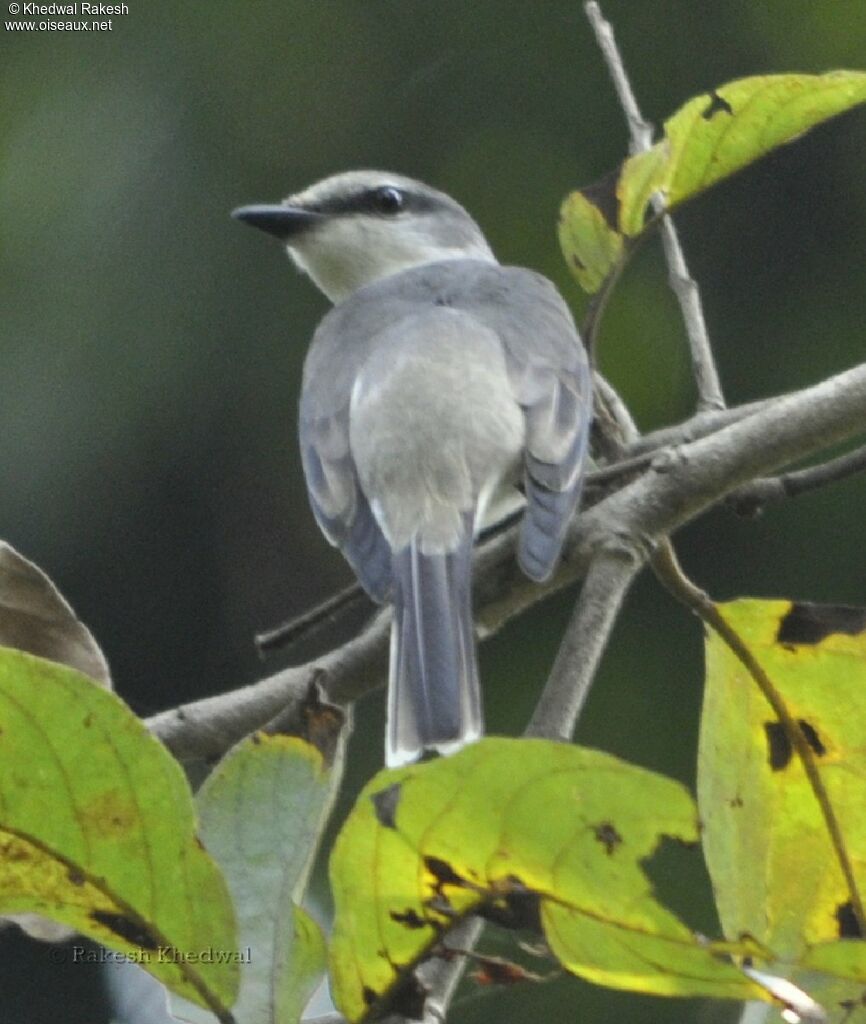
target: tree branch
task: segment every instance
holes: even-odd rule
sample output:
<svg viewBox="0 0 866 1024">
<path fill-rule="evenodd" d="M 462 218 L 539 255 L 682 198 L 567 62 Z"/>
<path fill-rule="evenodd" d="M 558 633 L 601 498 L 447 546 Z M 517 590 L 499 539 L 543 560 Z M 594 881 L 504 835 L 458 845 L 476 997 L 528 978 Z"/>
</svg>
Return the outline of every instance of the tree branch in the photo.
<svg viewBox="0 0 866 1024">
<path fill-rule="evenodd" d="M 466 956 L 457 955 L 450 959 L 440 958 L 430 960 L 419 969 L 419 978 L 430 993 L 425 1002 L 423 1024 L 443 1024 L 449 1007 L 465 969 L 466 963 Z M 484 921 L 477 917 L 470 917 L 459 924 L 448 933 L 443 944 L 456 950 L 471 951 L 478 942 L 484 930 Z"/>
<path fill-rule="evenodd" d="M 148 727 L 180 760 L 211 759 L 218 757 L 247 734 L 263 726 L 280 713 L 284 729 L 288 730 L 293 722 L 300 726 L 311 686 L 318 684 L 326 698 L 333 703 L 346 703 L 381 685 L 387 672 L 387 641 L 391 614 L 381 610 L 357 636 L 308 663 L 285 669 L 256 683 L 222 694 L 195 701 L 150 717 L 146 722 Z"/>
<path fill-rule="evenodd" d="M 669 271 L 669 281 L 680 307 L 688 337 L 693 373 L 698 394 L 698 410 L 723 409 L 725 405 L 720 379 L 715 365 L 697 284 L 689 273 L 675 227 L 669 215 L 663 215 L 660 224 L 662 242 Z M 603 16 L 597 1 L 589 0 L 584 7 L 609 71 L 629 128 L 632 152 L 644 152 L 652 147 L 653 127 L 642 116 L 616 43 L 612 26 Z M 663 214 L 665 207 L 663 196 L 656 194 L 650 200 L 655 213 Z"/>
<path fill-rule="evenodd" d="M 750 416 L 786 396 L 783 395 L 755 401 L 735 407 L 722 410 L 709 410 L 700 412 L 679 424 L 661 428 L 635 439 L 627 448 L 625 454 L 631 457 L 650 451 L 656 451 L 665 446 L 681 444 L 699 439 Z"/>
<path fill-rule="evenodd" d="M 590 0 L 584 4 L 584 10 L 596 37 L 597 42 L 607 65 L 619 101 L 626 118 L 632 142 L 632 151 L 637 152 L 649 150 L 653 143 L 653 126 L 643 118 L 617 46 L 612 26 L 604 17 L 597 2 Z"/>
<path fill-rule="evenodd" d="M 749 517 L 759 515 L 767 504 L 795 497 L 813 490 L 836 482 L 866 470 L 866 445 L 851 452 L 821 464 L 801 470 L 755 480 L 739 488 L 728 498 L 727 503 L 738 514 Z"/>
<path fill-rule="evenodd" d="M 569 741 L 572 736 L 626 592 L 647 556 L 645 552 L 639 552 L 629 543 L 612 543 L 598 551 L 591 561 L 570 623 L 556 657 L 553 668 L 526 732 L 527 735 Z"/>
<path fill-rule="evenodd" d="M 683 446 L 661 450 L 641 476 L 582 513 L 570 527 L 561 567 L 550 581 L 538 586 L 521 575 L 513 555 L 516 532 L 513 528 L 481 544 L 476 555 L 475 590 L 480 635 L 494 634 L 515 615 L 579 578 L 596 553 L 615 540 L 642 552 L 650 551 L 659 538 L 683 525 L 745 483 L 866 431 L 866 367 L 865 363 L 810 388 L 758 405 L 756 410 L 737 422 L 734 409 L 724 414 L 736 422 Z M 328 699 L 341 704 L 382 685 L 386 673 L 388 612 L 380 612 L 358 637 L 308 663 L 282 671 L 251 686 L 192 703 L 151 717 L 146 724 L 181 759 L 217 757 L 249 732 L 263 725 L 283 707 L 301 714 L 310 685 L 317 681 Z"/>
<path fill-rule="evenodd" d="M 319 604 L 287 622 L 257 634 L 254 639 L 259 653 L 264 656 L 270 651 L 288 646 L 300 638 L 314 633 L 328 621 L 337 621 L 341 614 L 365 602 L 372 603 L 359 584 L 355 583 L 348 586 Z"/>
<path fill-rule="evenodd" d="M 601 467 L 588 472 L 585 479 L 586 505 L 591 505 L 605 496 L 611 485 L 646 469 L 663 448 L 697 439 L 748 416 L 778 399 L 770 398 L 723 410 L 702 412 L 679 424 L 662 428 L 643 436 L 639 435 L 621 398 L 605 379 L 596 374 L 597 393 L 604 403 L 610 420 L 611 433 L 606 435 L 605 457 L 611 461 Z M 347 613 L 354 613 L 365 603 L 375 607 L 358 584 L 353 584 L 301 614 L 256 636 L 257 648 L 264 654 L 289 647 L 298 640 L 309 637 L 325 626 L 342 622 Z M 483 539 L 507 530 L 509 524 L 497 524 L 488 531 Z M 631 424 L 631 429 L 623 429 L 624 420 Z"/>
</svg>

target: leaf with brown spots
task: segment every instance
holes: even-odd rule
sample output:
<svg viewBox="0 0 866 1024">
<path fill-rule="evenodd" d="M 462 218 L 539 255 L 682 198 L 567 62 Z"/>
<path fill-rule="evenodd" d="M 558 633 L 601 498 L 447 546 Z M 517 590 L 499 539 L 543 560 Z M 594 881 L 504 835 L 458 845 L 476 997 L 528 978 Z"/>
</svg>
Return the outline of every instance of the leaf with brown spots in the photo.
<svg viewBox="0 0 866 1024">
<path fill-rule="evenodd" d="M 747 931 L 784 961 L 862 983 L 866 981 L 866 944 L 824 817 L 788 732 L 737 658 L 715 634 L 709 634 L 706 646 L 707 674 L 699 753 L 698 793 L 705 853 L 725 934 L 735 937 Z M 860 897 L 866 895 L 866 670 L 866 615 L 862 609 L 743 599 L 717 607 L 766 672 L 810 750 L 838 822 Z M 832 1005 L 838 985 L 811 981 L 808 990 L 821 1004 Z"/>
<path fill-rule="evenodd" d="M 365 788 L 335 844 L 330 867 L 336 917 L 330 955 L 333 995 L 341 1011 L 353 1022 L 381 1014 L 411 977 L 414 967 L 437 948 L 444 931 L 467 914 L 478 913 L 510 929 L 540 928 L 552 953 L 567 970 L 602 985 L 666 995 L 705 995 L 751 999 L 765 997 L 762 988 L 748 979 L 727 959 L 736 946 L 721 951 L 698 937 L 655 900 L 642 866 L 665 835 L 695 843 L 699 834 L 693 799 L 680 784 L 596 751 L 540 740 L 486 739 L 449 758 L 381 773 Z"/>
<path fill-rule="evenodd" d="M 76 671 L 20 651 L 2 648 L 0 660 L 0 913 L 37 913 L 63 923 L 112 948 L 137 954 L 143 965 L 168 986 L 227 1018 L 238 983 L 238 964 L 195 962 L 185 956 L 209 948 L 232 951 L 236 948 L 234 918 L 226 886 L 216 865 L 196 840 L 192 796 L 180 766 L 119 699 Z M 163 948 L 180 954 L 161 958 L 157 952 Z"/>
<path fill-rule="evenodd" d="M 566 262 L 583 289 L 595 294 L 624 260 L 647 225 L 646 210 L 652 196 L 660 193 L 669 211 L 820 123 L 866 101 L 866 72 L 836 71 L 821 75 L 790 74 L 757 76 L 736 80 L 690 100 L 665 122 L 663 138 L 650 149 L 632 156 L 599 184 L 575 191 L 563 202 L 558 233 Z"/>
</svg>

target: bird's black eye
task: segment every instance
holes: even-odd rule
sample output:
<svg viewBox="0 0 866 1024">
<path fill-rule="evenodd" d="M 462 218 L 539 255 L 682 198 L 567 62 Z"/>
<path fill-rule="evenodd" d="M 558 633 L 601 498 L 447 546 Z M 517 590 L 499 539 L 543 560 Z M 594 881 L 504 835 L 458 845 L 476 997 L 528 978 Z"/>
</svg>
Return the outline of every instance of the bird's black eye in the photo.
<svg viewBox="0 0 866 1024">
<path fill-rule="evenodd" d="M 386 214 L 396 214 L 404 207 L 404 194 L 398 188 L 391 186 L 383 186 L 374 190 L 373 197 L 376 209 L 381 213 Z"/>
</svg>

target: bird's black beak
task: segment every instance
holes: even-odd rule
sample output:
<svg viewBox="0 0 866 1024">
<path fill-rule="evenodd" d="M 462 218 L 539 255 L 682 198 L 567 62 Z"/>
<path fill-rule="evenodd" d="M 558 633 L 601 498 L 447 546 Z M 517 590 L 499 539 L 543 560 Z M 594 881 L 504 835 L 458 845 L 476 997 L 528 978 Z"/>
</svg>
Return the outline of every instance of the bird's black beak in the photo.
<svg viewBox="0 0 866 1024">
<path fill-rule="evenodd" d="M 232 217 L 269 233 L 286 242 L 304 231 L 321 219 L 321 214 L 298 207 L 262 204 L 239 207 L 232 212 Z"/>
</svg>

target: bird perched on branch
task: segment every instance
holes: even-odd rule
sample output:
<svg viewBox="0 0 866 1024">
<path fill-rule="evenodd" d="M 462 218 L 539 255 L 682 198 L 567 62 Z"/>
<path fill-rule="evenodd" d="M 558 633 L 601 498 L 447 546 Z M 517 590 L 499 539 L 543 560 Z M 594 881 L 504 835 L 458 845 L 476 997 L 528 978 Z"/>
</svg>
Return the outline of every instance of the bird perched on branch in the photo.
<svg viewBox="0 0 866 1024">
<path fill-rule="evenodd" d="M 548 279 L 530 270 L 499 265 L 478 225 L 453 198 L 417 181 L 381 171 L 354 171 L 329 177 L 278 204 L 243 206 L 233 216 L 279 238 L 293 260 L 335 304 L 319 324 L 306 359 L 300 405 L 300 439 L 305 475 L 314 514 L 326 537 L 342 551 L 373 600 L 393 603 L 386 758 L 391 767 L 412 761 L 430 748 L 447 754 L 481 735 L 483 727 L 471 605 L 471 561 L 474 534 L 521 488 L 526 498 L 517 557 L 527 576 L 540 581 L 552 574 L 580 494 L 591 409 L 590 375 L 586 355 L 565 302 Z"/>
</svg>

